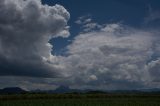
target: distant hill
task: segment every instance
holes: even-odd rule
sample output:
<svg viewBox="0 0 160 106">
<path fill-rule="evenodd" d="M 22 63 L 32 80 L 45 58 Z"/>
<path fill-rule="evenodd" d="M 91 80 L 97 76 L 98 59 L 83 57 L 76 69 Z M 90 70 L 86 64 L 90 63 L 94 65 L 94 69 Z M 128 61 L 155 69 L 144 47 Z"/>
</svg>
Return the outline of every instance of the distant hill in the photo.
<svg viewBox="0 0 160 106">
<path fill-rule="evenodd" d="M 87 89 L 83 90 L 79 89 L 72 89 L 67 86 L 59 86 L 57 89 L 53 90 L 44 90 L 46 91 L 42 90 L 36 90 L 31 92 L 42 93 L 87 93 L 91 94 L 100 93 L 102 94 L 107 93 L 112 93 L 110 94 L 115 93 L 120 93 L 124 94 L 131 93 L 160 93 L 160 89 L 156 88 L 151 89 L 147 89 L 133 90 L 109 90 L 103 91 L 105 90 L 99 90 Z"/>
<path fill-rule="evenodd" d="M 73 90 L 71 89 L 67 86 L 61 86 L 59 87 L 55 90 L 52 92 L 57 93 L 62 93 L 71 92 Z"/>
<path fill-rule="evenodd" d="M 13 93 L 17 94 L 21 93 L 25 93 L 28 92 L 18 87 L 8 87 L 6 88 L 0 89 L 0 94 L 15 94 Z"/>
<path fill-rule="evenodd" d="M 13 94 L 28 93 L 60 93 L 58 94 L 67 93 L 87 93 L 92 94 L 99 93 L 103 94 L 108 93 L 110 94 L 111 92 L 111 94 L 116 93 L 124 94 L 128 93 L 132 94 L 132 93 L 136 94 L 134 93 L 154 93 L 158 94 L 156 93 L 160 94 L 160 89 L 158 88 L 148 89 L 132 90 L 108 90 L 104 91 L 98 90 L 87 89 L 83 90 L 77 89 L 72 89 L 67 86 L 59 86 L 57 89 L 53 90 L 41 90 L 25 91 L 24 89 L 17 87 L 10 87 L 2 89 L 0 89 L 0 94 Z"/>
<path fill-rule="evenodd" d="M 69 87 L 65 86 L 61 86 L 59 87 L 55 90 L 54 91 L 54 92 L 59 93 L 69 92 L 71 89 Z"/>
<path fill-rule="evenodd" d="M 107 91 L 103 90 L 99 90 L 87 89 L 83 90 L 77 89 L 70 89 L 69 87 L 65 86 L 61 86 L 59 87 L 55 90 L 51 90 L 52 93 L 92 93 L 90 94 L 99 93 L 125 93 L 123 94 L 128 93 L 160 93 L 160 89 L 158 88 L 146 89 L 132 90 L 105 90 Z"/>
<path fill-rule="evenodd" d="M 64 93 L 81 93 L 85 91 L 77 89 L 72 89 L 67 86 L 60 86 L 54 90 L 39 90 L 39 89 L 31 91 L 33 93 L 61 93 L 59 94 Z"/>
</svg>

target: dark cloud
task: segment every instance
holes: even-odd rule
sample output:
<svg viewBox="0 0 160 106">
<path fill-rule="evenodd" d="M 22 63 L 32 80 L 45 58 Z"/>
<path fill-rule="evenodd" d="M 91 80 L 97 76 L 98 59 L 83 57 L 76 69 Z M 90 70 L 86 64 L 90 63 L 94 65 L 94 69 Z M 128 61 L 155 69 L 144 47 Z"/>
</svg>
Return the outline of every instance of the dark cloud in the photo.
<svg viewBox="0 0 160 106">
<path fill-rule="evenodd" d="M 158 58 L 157 60 L 153 61 L 151 61 L 148 65 L 149 71 L 152 76 L 155 76 L 152 78 L 153 82 L 160 82 L 160 77 L 159 79 L 160 71 L 160 59 Z"/>
<path fill-rule="evenodd" d="M 52 6 L 44 5 L 41 4 L 40 0 L 5 0 L 1 0 L 0 7 L 0 75 L 9 75 L 26 76 L 49 77 L 54 77 L 58 75 L 54 73 L 58 73 L 56 69 L 46 61 L 46 58 L 49 58 L 51 55 L 51 51 L 52 47 L 48 42 L 51 38 L 56 37 L 58 35 L 63 37 L 67 37 L 69 35 L 63 35 L 66 34 L 68 29 L 66 29 L 67 22 L 70 16 L 66 9 L 65 8 L 59 5 Z M 64 32 L 66 33 L 61 33 Z"/>
</svg>

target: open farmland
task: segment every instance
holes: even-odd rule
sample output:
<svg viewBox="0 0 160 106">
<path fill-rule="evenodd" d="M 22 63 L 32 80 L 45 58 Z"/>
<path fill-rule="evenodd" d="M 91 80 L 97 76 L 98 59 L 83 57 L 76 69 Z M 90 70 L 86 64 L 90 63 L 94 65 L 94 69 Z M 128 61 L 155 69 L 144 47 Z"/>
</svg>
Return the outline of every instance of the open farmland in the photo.
<svg viewBox="0 0 160 106">
<path fill-rule="evenodd" d="M 160 106 L 160 95 L 156 94 L 18 94 L 16 95 L 1 95 L 0 98 L 0 106 Z"/>
</svg>

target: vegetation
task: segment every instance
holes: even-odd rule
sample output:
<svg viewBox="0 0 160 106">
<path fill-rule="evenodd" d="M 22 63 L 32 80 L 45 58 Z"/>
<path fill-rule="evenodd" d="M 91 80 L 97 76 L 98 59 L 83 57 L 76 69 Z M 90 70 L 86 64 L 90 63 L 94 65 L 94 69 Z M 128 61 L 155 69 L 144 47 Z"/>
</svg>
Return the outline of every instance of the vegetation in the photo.
<svg viewBox="0 0 160 106">
<path fill-rule="evenodd" d="M 0 98 L 0 106 L 160 106 L 160 95 L 158 94 L 19 94 L 15 95 L 11 94 L 13 95 L 1 95 Z"/>
</svg>

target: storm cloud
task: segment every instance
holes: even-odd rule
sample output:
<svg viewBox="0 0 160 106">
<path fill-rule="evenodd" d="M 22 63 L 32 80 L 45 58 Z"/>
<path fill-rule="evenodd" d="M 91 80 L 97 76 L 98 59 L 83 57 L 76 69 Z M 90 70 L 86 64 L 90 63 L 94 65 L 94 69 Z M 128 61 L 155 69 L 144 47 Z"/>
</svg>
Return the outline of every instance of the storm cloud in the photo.
<svg viewBox="0 0 160 106">
<path fill-rule="evenodd" d="M 50 6 L 46 5 L 42 5 L 40 0 L 1 0 L 0 3 L 0 75 L 8 75 L 23 76 L 46 77 L 54 77 L 58 75 L 58 71 L 51 65 L 45 60 L 51 56 L 52 45 L 51 45 L 47 42 L 52 38 L 60 36 L 63 37 L 68 37 L 69 35 L 67 23 L 70 17 L 70 15 L 64 7 L 60 5 Z"/>
<path fill-rule="evenodd" d="M 0 76 L 0 87 L 5 86 L 16 85 L 24 88 L 31 89 L 37 88 L 44 89 L 49 89 L 54 88 L 60 85 L 64 85 L 76 88 L 85 89 L 83 88 L 102 89 L 134 89 L 141 88 L 160 87 L 160 81 L 159 77 L 160 73 L 160 45 L 159 28 L 137 28 L 121 23 L 109 23 L 99 24 L 89 17 L 80 17 L 76 23 L 81 26 L 82 31 L 79 32 L 66 47 L 63 55 L 55 55 L 51 54 L 52 49 L 54 52 L 52 45 L 48 42 L 52 39 L 58 37 L 63 37 L 65 38 L 69 36 L 69 26 L 67 26 L 67 22 L 71 16 L 64 7 L 59 5 L 52 6 L 42 5 L 40 0 L 1 0 L 0 3 Z M 7 85 L 3 83 L 7 81 Z M 42 78 L 36 78 L 38 77 L 44 77 Z M 150 18 L 148 18 L 149 22 Z"/>
</svg>

